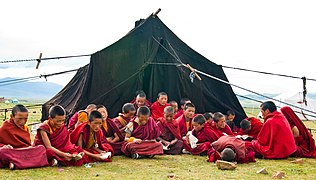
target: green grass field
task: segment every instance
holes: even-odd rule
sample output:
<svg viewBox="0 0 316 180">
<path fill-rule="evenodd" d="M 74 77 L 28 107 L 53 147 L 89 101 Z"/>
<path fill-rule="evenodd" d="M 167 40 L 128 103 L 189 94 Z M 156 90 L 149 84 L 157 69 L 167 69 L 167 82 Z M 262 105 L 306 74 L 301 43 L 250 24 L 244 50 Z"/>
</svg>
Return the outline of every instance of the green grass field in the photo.
<svg viewBox="0 0 316 180">
<path fill-rule="evenodd" d="M 242 164 L 238 164 L 236 169 L 233 171 L 226 171 L 218 170 L 215 164 L 207 162 L 207 156 L 178 155 L 176 156 L 164 155 L 162 156 L 157 156 L 152 159 L 140 159 L 136 160 L 121 156 L 115 156 L 112 163 L 101 163 L 91 164 L 92 167 L 88 168 L 84 166 L 80 167 L 50 167 L 22 170 L 16 170 L 0 169 L 0 178 L 3 179 L 167 179 L 173 176 L 176 179 L 271 179 L 273 174 L 277 171 L 284 171 L 287 179 L 316 179 L 316 159 L 303 158 L 304 162 L 303 164 L 294 164 L 290 162 L 296 158 L 292 158 L 281 160 L 275 160 L 257 159 L 257 163 Z M 39 122 L 41 114 L 39 106 L 34 108 L 29 108 L 30 112 L 28 123 Z M 316 121 L 304 121 L 307 127 L 316 129 Z M 269 174 L 256 174 L 256 171 L 264 167 L 265 167 Z M 0 126 L 3 122 L 4 116 L 3 112 L 0 112 Z M 11 108 L 13 105 L 8 104 L 6 108 Z M 0 108 L 5 107 L 1 103 Z M 316 134 L 313 131 L 313 135 L 315 138 Z M 32 134 L 32 139 L 35 137 Z"/>
</svg>

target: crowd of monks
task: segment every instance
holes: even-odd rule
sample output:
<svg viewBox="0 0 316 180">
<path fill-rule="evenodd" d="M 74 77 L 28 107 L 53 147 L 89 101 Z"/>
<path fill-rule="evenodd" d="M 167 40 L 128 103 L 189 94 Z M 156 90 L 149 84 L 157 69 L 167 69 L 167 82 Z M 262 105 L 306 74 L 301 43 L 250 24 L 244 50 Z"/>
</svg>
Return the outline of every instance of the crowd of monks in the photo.
<svg viewBox="0 0 316 180">
<path fill-rule="evenodd" d="M 10 119 L 5 121 L 0 128 L 0 167 L 8 167 L 12 169 L 21 169 L 48 166 L 80 166 L 85 163 L 96 162 L 111 162 L 114 155 L 124 155 L 134 159 L 145 158 L 152 158 L 156 155 L 169 154 L 173 155 L 182 154 L 202 155 L 207 156 L 209 163 L 218 160 L 241 163 L 256 162 L 255 158 L 281 159 L 289 157 L 303 157 L 316 158 L 316 149 L 314 140 L 303 123 L 296 115 L 290 107 L 283 107 L 279 113 L 274 103 L 270 101 L 262 103 L 260 109 L 264 119 L 263 123 L 255 117 L 249 117 L 241 121 L 238 125 L 234 123 L 235 115 L 230 109 L 225 115 L 220 112 L 200 114 L 196 114 L 194 104 L 187 98 L 181 99 L 179 110 L 177 102 L 173 101 L 168 102 L 168 95 L 164 92 L 160 92 L 157 97 L 157 101 L 151 104 L 146 98 L 146 93 L 140 92 L 131 102 L 123 105 L 121 113 L 115 119 L 109 119 L 106 106 L 90 104 L 84 110 L 78 111 L 66 122 L 66 113 L 63 107 L 59 105 L 55 105 L 50 108 L 48 119 L 39 126 L 33 144 L 31 140 L 29 131 L 26 125 L 28 117 L 28 110 L 22 105 L 17 105 L 13 107 Z"/>
</svg>

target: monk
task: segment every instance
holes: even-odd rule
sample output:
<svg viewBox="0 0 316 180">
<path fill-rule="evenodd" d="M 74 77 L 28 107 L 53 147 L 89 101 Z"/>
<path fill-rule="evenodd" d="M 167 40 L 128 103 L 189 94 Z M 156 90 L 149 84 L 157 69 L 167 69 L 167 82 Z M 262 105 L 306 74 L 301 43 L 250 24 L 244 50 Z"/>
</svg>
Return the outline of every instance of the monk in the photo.
<svg viewBox="0 0 316 180">
<path fill-rule="evenodd" d="M 146 106 L 150 108 L 151 104 L 151 102 L 146 99 L 146 95 L 144 91 L 140 91 L 136 92 L 136 97 L 129 103 L 132 103 L 135 107 L 136 111 L 139 107 L 143 106 Z"/>
<path fill-rule="evenodd" d="M 268 101 L 261 104 L 260 109 L 262 114 L 264 118 L 264 123 L 260 132 L 257 137 L 257 140 L 252 140 L 252 144 L 256 152 L 256 156 L 259 157 L 274 159 L 286 158 L 295 152 L 297 148 L 295 142 L 291 129 L 290 125 L 286 119 L 282 114 L 277 111 L 275 104 L 271 101 Z"/>
<path fill-rule="evenodd" d="M 108 113 L 106 107 L 102 105 L 98 105 L 97 107 L 97 111 L 99 111 L 102 115 L 103 120 L 101 129 L 104 137 L 102 142 L 106 145 L 106 144 L 110 144 L 114 151 L 114 155 L 118 155 L 122 154 L 121 149 L 122 145 L 124 142 L 124 137 L 121 133 L 117 126 L 113 121 L 112 119 L 108 118 Z"/>
<path fill-rule="evenodd" d="M 220 137 L 226 135 L 234 135 L 230 128 L 225 122 L 225 117 L 222 113 L 218 112 L 216 112 L 213 117 L 213 121 L 210 121 L 206 123 L 206 126 L 212 130 L 214 134 L 218 137 L 216 140 Z"/>
<path fill-rule="evenodd" d="M 281 111 L 284 116 L 285 116 L 289 123 L 297 146 L 297 150 L 294 155 L 294 156 L 299 157 L 303 157 L 316 158 L 316 151 L 315 142 L 313 138 L 308 130 L 304 124 L 290 107 L 286 106 L 282 108 L 281 107 Z"/>
<path fill-rule="evenodd" d="M 111 158 L 114 152 L 111 146 L 109 145 L 105 146 L 102 142 L 103 136 L 101 129 L 102 125 L 102 116 L 100 112 L 96 111 L 92 111 L 89 116 L 89 121 L 81 124 L 75 128 L 75 129 L 70 135 L 71 142 L 78 145 L 79 147 L 83 148 L 84 153 L 89 157 L 89 162 L 101 161 L 102 162 L 111 162 Z"/>
<path fill-rule="evenodd" d="M 169 102 L 170 106 L 172 106 L 174 110 L 174 114 L 178 112 L 178 103 L 176 101 L 172 100 L 170 101 Z"/>
<path fill-rule="evenodd" d="M 75 129 L 75 127 L 79 125 L 84 122 L 87 122 L 88 120 L 88 115 L 89 115 L 91 111 L 96 110 L 96 105 L 94 104 L 89 104 L 86 108 L 85 110 L 81 110 L 75 113 L 69 120 L 68 129 L 70 132 Z"/>
<path fill-rule="evenodd" d="M 118 114 L 120 115 L 114 119 L 115 124 L 116 124 L 120 131 L 123 136 L 125 136 L 125 130 L 126 126 L 129 122 L 134 116 L 136 111 L 134 105 L 130 103 L 125 103 L 122 108 L 122 113 Z"/>
<path fill-rule="evenodd" d="M 179 154 L 182 152 L 183 145 L 183 141 L 181 136 L 180 133 L 179 127 L 175 120 L 173 119 L 174 115 L 174 108 L 171 106 L 167 106 L 164 110 L 164 117 L 162 118 L 158 118 L 157 123 L 157 125 L 161 131 L 161 135 L 156 139 L 159 141 L 163 144 L 165 148 L 164 150 L 164 154 L 170 154 L 174 155 Z"/>
<path fill-rule="evenodd" d="M 64 124 L 65 117 L 65 111 L 63 107 L 59 105 L 55 105 L 50 108 L 48 120 L 44 121 L 40 126 L 37 131 L 34 142 L 35 145 L 44 145 L 46 148 L 46 152 L 49 162 L 54 162 L 53 165 L 74 166 L 81 166 L 83 163 L 88 162 L 84 152 L 82 148 L 72 143 L 71 144 L 69 132 Z"/>
<path fill-rule="evenodd" d="M 161 93 L 158 93 L 157 101 L 156 101 L 152 104 L 150 108 L 151 112 L 151 116 L 155 121 L 159 118 L 165 117 L 164 116 L 164 108 L 168 106 L 171 106 L 169 105 L 171 104 L 167 103 L 168 99 L 167 93 L 163 92 L 159 92 Z"/>
<path fill-rule="evenodd" d="M 186 98 L 182 98 L 180 101 L 180 108 L 176 113 L 174 119 L 176 119 L 180 117 L 182 114 L 183 116 L 184 107 L 186 103 L 191 103 L 190 99 Z"/>
<path fill-rule="evenodd" d="M 211 143 L 217 140 L 218 138 L 219 137 L 215 136 L 211 129 L 205 126 L 206 119 L 205 118 L 203 115 L 198 115 L 194 117 L 192 121 L 193 130 L 192 131 L 192 135 L 197 138 L 198 142 L 196 143 L 196 147 L 192 147 L 192 144 L 191 146 L 191 150 L 190 150 L 193 155 L 207 155 L 207 152 L 210 148 Z M 187 136 L 187 143 L 189 144 L 191 143 L 190 140 L 189 136 Z"/>
<path fill-rule="evenodd" d="M 21 105 L 17 105 L 12 108 L 12 112 L 10 116 L 10 119 L 5 121 L 0 128 L 0 167 L 8 167 L 11 169 L 22 169 L 40 167 L 49 165 L 46 156 L 46 151 L 44 146 L 36 146 L 32 147 L 31 144 L 30 134 L 28 128 L 26 124 L 28 117 L 28 111 L 25 106 Z M 28 160 L 32 158 L 32 161 Z"/>
<path fill-rule="evenodd" d="M 195 114 L 195 108 L 194 104 L 190 103 L 186 103 L 184 106 L 184 110 L 182 115 L 176 119 L 176 120 L 179 125 L 180 131 L 180 135 L 183 137 L 185 137 L 187 133 L 187 132 L 192 130 L 192 120 Z"/>
<path fill-rule="evenodd" d="M 211 144 L 211 147 L 208 152 L 209 162 L 216 162 L 216 160 L 222 160 L 231 162 L 244 163 L 252 162 L 256 162 L 255 157 L 255 153 L 251 147 L 251 143 L 250 142 L 246 142 L 233 136 L 222 136 L 216 141 Z"/>
<path fill-rule="evenodd" d="M 226 124 L 230 124 L 231 123 L 227 123 L 228 122 L 230 122 L 234 123 L 229 126 L 233 129 L 231 129 L 233 133 L 237 133 L 239 130 L 239 129 L 234 122 L 235 116 L 235 112 L 232 110 L 228 110 L 226 114 L 226 123 Z"/>
<path fill-rule="evenodd" d="M 126 129 L 125 142 L 122 147 L 122 151 L 126 156 L 131 157 L 135 159 L 138 159 L 143 157 L 147 157 L 151 158 L 155 156 L 155 155 L 159 155 L 163 154 L 163 148 L 161 143 L 155 140 L 162 134 L 158 127 L 156 123 L 150 116 L 150 109 L 145 106 L 141 106 L 137 111 L 137 117 L 136 117 L 128 123 Z"/>
<path fill-rule="evenodd" d="M 263 124 L 260 120 L 254 117 L 250 117 L 245 119 L 240 122 L 240 126 L 241 128 L 239 130 L 238 135 L 247 135 L 247 138 L 245 139 L 252 141 L 250 140 L 257 139 L 257 137 L 262 128 Z"/>
</svg>

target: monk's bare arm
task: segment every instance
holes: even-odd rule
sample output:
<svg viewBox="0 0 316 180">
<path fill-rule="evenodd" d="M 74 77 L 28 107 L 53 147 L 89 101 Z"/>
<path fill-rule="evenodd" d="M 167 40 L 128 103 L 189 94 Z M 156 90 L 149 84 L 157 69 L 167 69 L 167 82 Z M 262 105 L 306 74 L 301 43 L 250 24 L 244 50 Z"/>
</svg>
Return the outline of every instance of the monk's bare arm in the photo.
<svg viewBox="0 0 316 180">
<path fill-rule="evenodd" d="M 43 131 L 45 130 L 40 130 L 40 133 L 44 144 L 47 149 L 50 149 L 54 151 L 58 156 L 63 157 L 66 159 L 66 160 L 70 158 L 70 161 L 72 157 L 71 154 L 67 153 L 65 153 L 59 150 L 52 146 L 51 147 L 51 143 L 48 137 L 47 132 Z"/>
<path fill-rule="evenodd" d="M 114 143 L 119 141 L 119 137 L 116 132 L 115 134 L 114 132 L 114 137 L 112 141 Z"/>
</svg>

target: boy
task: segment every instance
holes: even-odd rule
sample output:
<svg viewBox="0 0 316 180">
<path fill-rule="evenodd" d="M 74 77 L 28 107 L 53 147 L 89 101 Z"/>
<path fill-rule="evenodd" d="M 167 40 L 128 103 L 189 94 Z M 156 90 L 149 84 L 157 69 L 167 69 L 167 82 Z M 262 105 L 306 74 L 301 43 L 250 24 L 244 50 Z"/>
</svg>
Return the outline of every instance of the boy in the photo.
<svg viewBox="0 0 316 180">
<path fill-rule="evenodd" d="M 103 143 L 107 144 L 108 143 L 111 145 L 114 151 L 114 155 L 118 155 L 122 154 L 121 149 L 121 147 L 124 141 L 124 137 L 121 133 L 117 126 L 112 120 L 108 118 L 108 113 L 106 107 L 102 105 L 98 105 L 97 107 L 97 111 L 98 111 L 102 114 L 102 118 L 103 120 L 101 129 L 104 137 L 103 139 Z"/>
<path fill-rule="evenodd" d="M 134 105 L 130 103 L 125 103 L 122 108 L 122 113 L 119 113 L 119 116 L 114 119 L 115 124 L 116 124 L 123 136 L 125 136 L 125 128 L 126 126 L 129 122 L 134 116 L 136 111 Z"/>
<path fill-rule="evenodd" d="M 43 145 L 46 147 L 46 151 L 47 157 L 52 166 L 57 164 L 65 166 L 80 166 L 85 163 L 86 157 L 81 147 L 77 146 L 71 143 L 69 133 L 67 129 L 64 124 L 65 117 L 66 117 L 64 108 L 59 105 L 55 105 L 50 108 L 48 120 L 44 121 L 40 126 L 37 131 L 34 142 L 35 145 Z"/>
<path fill-rule="evenodd" d="M 231 130 L 229 126 L 225 123 L 225 117 L 222 113 L 218 112 L 216 112 L 213 117 L 213 121 L 207 122 L 207 124 L 206 125 L 216 134 L 218 138 L 216 140 L 220 137 L 224 135 L 234 135 Z"/>
<path fill-rule="evenodd" d="M 182 115 L 176 119 L 176 120 L 179 125 L 180 131 L 180 135 L 183 137 L 185 137 L 188 131 L 192 130 L 192 120 L 195 114 L 195 108 L 194 104 L 190 103 L 186 103 L 184 106 L 184 108 L 183 115 Z"/>
<path fill-rule="evenodd" d="M 8 167 L 11 169 L 21 169 L 38 167 L 47 166 L 48 164 L 46 156 L 46 151 L 44 146 L 36 146 L 32 147 L 31 144 L 30 134 L 28 128 L 26 124 L 28 117 L 28 111 L 25 106 L 21 105 L 17 105 L 12 108 L 12 112 L 10 116 L 10 119 L 5 121 L 0 128 L 0 167 Z M 28 159 L 32 159 L 31 161 Z"/>
<path fill-rule="evenodd" d="M 151 106 L 151 102 L 146 99 L 146 95 L 144 91 L 141 90 L 136 92 L 136 96 L 131 102 L 134 106 L 136 110 L 140 107 L 143 106 L 151 107 L 149 106 Z"/>
<path fill-rule="evenodd" d="M 253 117 L 252 117 L 244 119 L 240 122 L 240 126 L 241 128 L 239 130 L 238 135 L 248 135 L 249 140 L 256 139 L 259 133 L 260 132 L 263 125 L 263 123 L 259 120 Z"/>
<path fill-rule="evenodd" d="M 89 121 L 88 120 L 88 115 L 89 115 L 91 111 L 96 110 L 96 105 L 94 104 L 89 104 L 86 108 L 85 110 L 81 110 L 75 113 L 69 120 L 68 129 L 70 132 L 76 128 L 74 127 L 76 127 L 82 123 L 85 122 Z"/>
<path fill-rule="evenodd" d="M 174 111 L 174 114 L 178 112 L 178 103 L 177 102 L 172 100 L 173 101 L 169 101 L 169 104 L 173 107 Z"/>
<path fill-rule="evenodd" d="M 182 115 L 183 115 L 183 113 L 184 107 L 186 103 L 191 103 L 191 101 L 187 98 L 182 98 L 180 101 L 180 108 L 176 113 L 174 118 L 176 119 Z"/>
<path fill-rule="evenodd" d="M 226 123 L 230 125 L 229 126 L 231 129 L 233 133 L 237 133 L 239 130 L 239 128 L 235 125 L 234 121 L 235 117 L 235 112 L 232 110 L 228 110 L 226 114 Z"/>
<path fill-rule="evenodd" d="M 101 161 L 106 162 L 111 162 L 110 156 L 111 157 L 112 156 L 114 152 L 110 145 L 106 146 L 102 143 L 102 141 L 103 135 L 101 130 L 102 122 L 102 116 L 100 112 L 96 111 L 92 111 L 89 116 L 89 121 L 85 122 L 80 125 L 70 134 L 71 142 L 78 145 L 79 147 L 83 148 L 84 153 L 89 157 L 89 162 Z"/>
<path fill-rule="evenodd" d="M 127 156 L 137 159 L 143 157 L 148 157 L 152 158 L 154 156 L 163 154 L 163 148 L 161 143 L 155 140 L 162 134 L 158 127 L 156 123 L 150 116 L 150 109 L 145 106 L 141 106 L 137 111 L 137 116 L 127 124 L 125 131 L 126 133 L 125 138 L 125 142 L 122 147 L 122 152 Z"/>
<path fill-rule="evenodd" d="M 157 125 L 161 131 L 161 135 L 157 138 L 165 147 L 164 152 L 166 154 L 171 154 L 175 155 L 176 154 L 180 154 L 182 150 L 183 144 L 182 138 L 180 134 L 179 126 L 178 125 L 173 118 L 174 114 L 174 110 L 172 106 L 169 106 L 164 108 L 164 117 L 157 120 Z"/>
<path fill-rule="evenodd" d="M 168 99 L 167 93 L 163 92 L 159 92 L 161 93 L 158 93 L 157 101 L 152 104 L 150 108 L 151 112 L 151 114 L 152 118 L 156 121 L 158 118 L 162 118 L 163 116 L 164 108 L 168 106 L 171 106 L 169 105 L 171 104 L 167 103 Z"/>
</svg>

